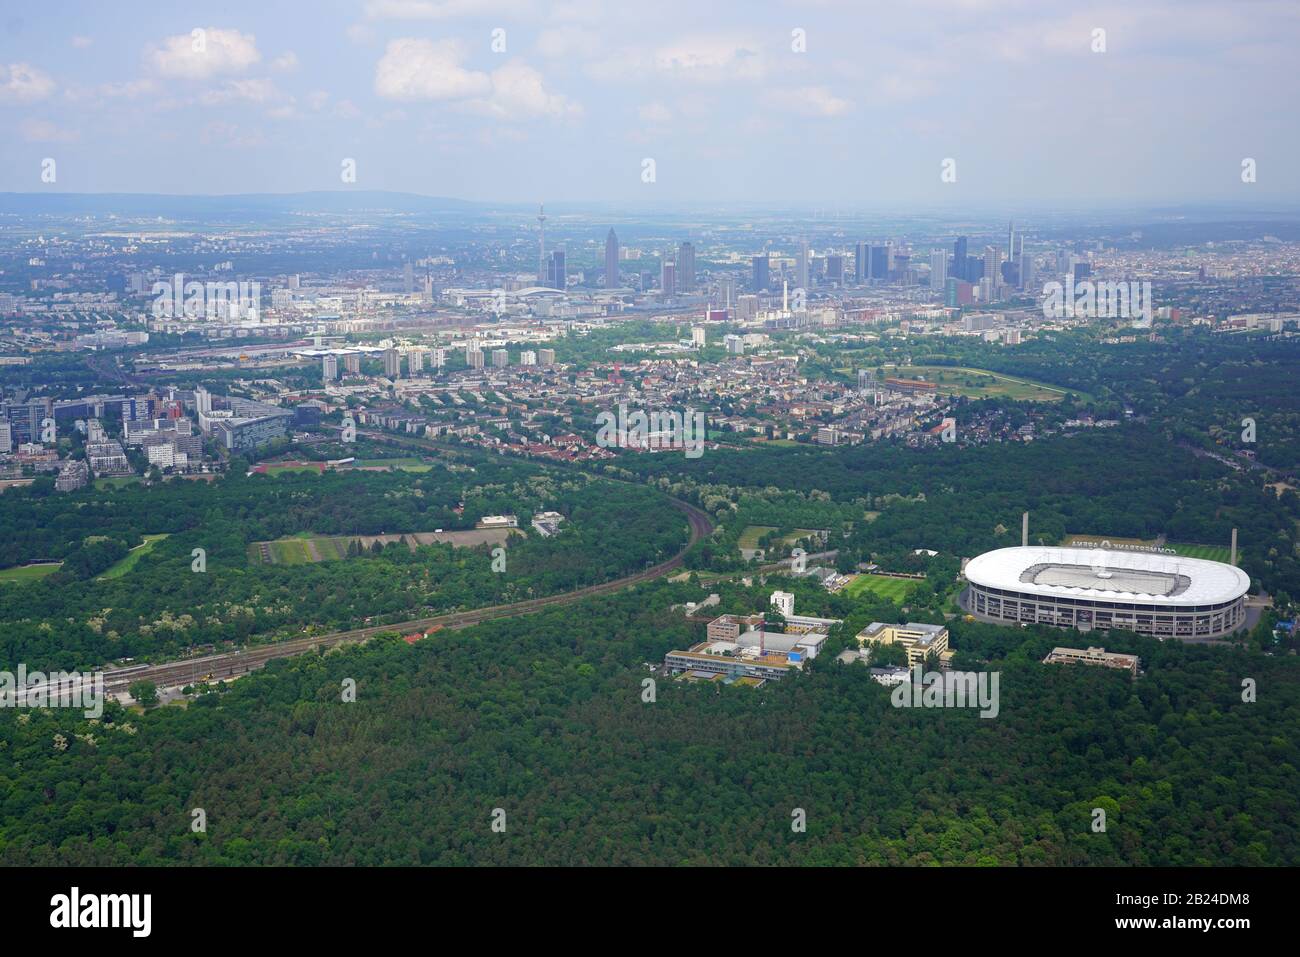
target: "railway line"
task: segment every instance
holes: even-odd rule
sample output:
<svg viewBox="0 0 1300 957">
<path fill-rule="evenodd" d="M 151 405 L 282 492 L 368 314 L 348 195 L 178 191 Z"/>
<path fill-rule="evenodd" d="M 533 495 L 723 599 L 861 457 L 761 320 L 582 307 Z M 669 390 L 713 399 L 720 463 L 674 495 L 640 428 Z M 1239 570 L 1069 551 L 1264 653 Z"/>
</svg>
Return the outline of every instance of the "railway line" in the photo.
<svg viewBox="0 0 1300 957">
<path fill-rule="evenodd" d="M 142 680 L 151 682 L 160 688 L 173 688 L 205 680 L 217 680 L 242 675 L 261 667 L 271 660 L 364 641 L 382 632 L 410 633 L 435 627 L 462 628 L 492 620 L 514 617 L 612 592 L 655 579 L 681 568 L 687 550 L 698 540 L 712 531 L 713 525 L 706 513 L 690 504 L 670 498 L 672 506 L 686 515 L 690 529 L 690 537 L 686 546 L 670 559 L 622 578 L 555 595 L 418 619 L 295 639 L 185 660 L 108 671 L 104 673 L 105 691 L 111 694 L 125 692 L 131 683 Z"/>
</svg>

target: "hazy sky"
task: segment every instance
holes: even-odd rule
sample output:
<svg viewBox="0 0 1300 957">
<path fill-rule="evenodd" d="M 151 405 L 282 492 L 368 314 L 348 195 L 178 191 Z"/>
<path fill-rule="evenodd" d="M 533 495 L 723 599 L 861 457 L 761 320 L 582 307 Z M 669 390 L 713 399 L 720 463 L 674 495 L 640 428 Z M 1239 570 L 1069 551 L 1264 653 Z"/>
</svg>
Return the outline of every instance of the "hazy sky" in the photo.
<svg viewBox="0 0 1300 957">
<path fill-rule="evenodd" d="M 1300 3 L 1295 0 L 1132 0 L 1094 3 L 1059 0 L 894 0 L 540 2 L 536 0 L 359 0 L 355 2 L 81 3 L 6 4 L 0 27 L 0 191 L 271 192 L 344 188 L 342 161 L 356 160 L 356 188 L 402 190 L 488 201 L 767 202 L 840 205 L 1230 201 L 1300 201 Z M 1257 183 L 1242 183 L 1244 158 L 1256 160 Z M 56 182 L 41 183 L 42 160 L 55 159 Z M 941 182 L 943 160 L 955 160 L 956 183 Z M 642 182 L 645 159 L 654 159 L 655 182 Z"/>
</svg>

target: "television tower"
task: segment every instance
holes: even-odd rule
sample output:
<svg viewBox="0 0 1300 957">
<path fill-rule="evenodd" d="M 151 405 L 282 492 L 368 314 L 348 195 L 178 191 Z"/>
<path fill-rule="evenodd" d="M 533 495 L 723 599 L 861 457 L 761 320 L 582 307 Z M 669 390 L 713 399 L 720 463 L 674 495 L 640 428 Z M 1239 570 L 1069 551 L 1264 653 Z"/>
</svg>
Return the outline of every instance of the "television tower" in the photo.
<svg viewBox="0 0 1300 957">
<path fill-rule="evenodd" d="M 539 204 L 539 212 L 537 219 L 539 226 L 539 256 L 538 279 L 539 285 L 545 285 L 547 281 L 547 272 L 545 258 L 545 225 L 546 217 L 544 213 L 544 204 Z"/>
</svg>

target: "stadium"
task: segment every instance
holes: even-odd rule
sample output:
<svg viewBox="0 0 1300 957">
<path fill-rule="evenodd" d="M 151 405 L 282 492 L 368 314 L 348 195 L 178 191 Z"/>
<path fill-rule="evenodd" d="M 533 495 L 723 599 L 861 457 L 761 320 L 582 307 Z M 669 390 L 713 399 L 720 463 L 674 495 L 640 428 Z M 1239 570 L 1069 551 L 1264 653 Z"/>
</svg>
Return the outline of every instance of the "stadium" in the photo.
<svg viewBox="0 0 1300 957">
<path fill-rule="evenodd" d="M 1233 565 L 1172 555 L 1118 552 L 1086 548 L 1023 546 L 998 549 L 971 559 L 963 571 L 969 583 L 961 598 L 962 607 L 977 619 L 994 622 L 1042 623 L 1082 630 L 1120 628 L 1159 637 L 1202 638 L 1223 636 L 1244 624 L 1244 600 L 1250 586 L 1249 576 Z"/>
</svg>

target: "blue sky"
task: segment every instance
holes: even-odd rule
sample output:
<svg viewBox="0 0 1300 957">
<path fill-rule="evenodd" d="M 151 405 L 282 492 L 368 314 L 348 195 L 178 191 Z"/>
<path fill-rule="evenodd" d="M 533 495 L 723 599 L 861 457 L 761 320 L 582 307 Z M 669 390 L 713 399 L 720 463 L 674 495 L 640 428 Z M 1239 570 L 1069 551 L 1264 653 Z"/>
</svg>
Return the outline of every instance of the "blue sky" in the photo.
<svg viewBox="0 0 1300 957">
<path fill-rule="evenodd" d="M 755 2 L 534 2 L 530 0 L 368 0 L 302 3 L 60 3 L 11 5 L 0 18 L 0 191 L 221 193 L 342 189 L 342 163 L 356 160 L 356 188 L 401 190 L 489 201 L 770 202 L 844 207 L 1142 203 L 1207 201 L 1300 202 L 1300 133 L 1295 100 L 1300 88 L 1300 5 L 1292 0 L 1134 0 L 1093 3 L 1056 0 L 958 0 Z M 1245 158 L 1255 159 L 1257 182 L 1240 181 Z M 57 162 L 55 183 L 40 181 L 45 158 Z M 956 182 L 941 182 L 943 160 L 955 160 Z M 642 181 L 645 159 L 654 159 L 655 182 Z"/>
</svg>

